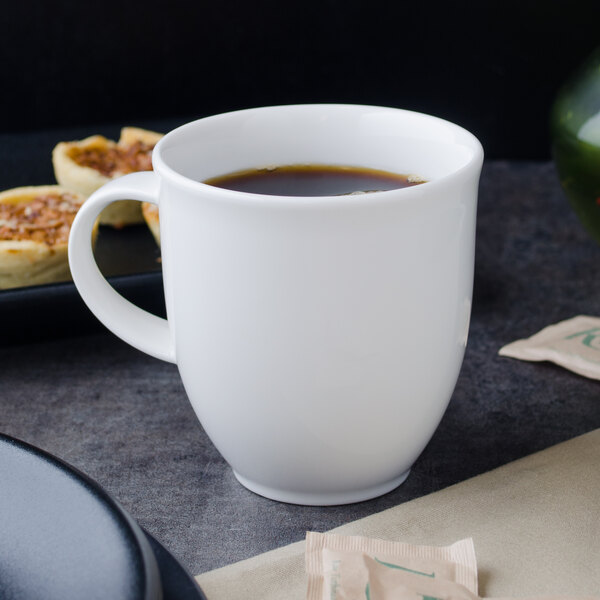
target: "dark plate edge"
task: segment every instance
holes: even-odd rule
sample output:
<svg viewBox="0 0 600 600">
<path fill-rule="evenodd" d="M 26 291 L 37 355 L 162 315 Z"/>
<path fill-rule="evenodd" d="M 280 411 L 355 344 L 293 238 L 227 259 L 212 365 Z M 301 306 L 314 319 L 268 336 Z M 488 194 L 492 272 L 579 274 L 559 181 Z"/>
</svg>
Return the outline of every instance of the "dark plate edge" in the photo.
<svg viewBox="0 0 600 600">
<path fill-rule="evenodd" d="M 192 574 L 187 571 L 166 547 L 154 536 L 144 529 L 143 529 L 156 556 L 163 585 L 164 600 L 200 600 L 208 600 Z M 177 572 L 175 577 L 172 571 L 164 568 L 166 560 L 170 562 Z"/>
<path fill-rule="evenodd" d="M 9 346 L 17 344 L 56 339 L 106 331 L 104 327 L 89 310 L 81 298 L 73 282 L 58 283 L 4 290 L 0 290 L 0 309 L 3 325 L 0 335 L 0 346 Z M 110 284 L 129 301 L 154 314 L 164 317 L 166 313 L 164 299 L 162 270 L 151 272 L 115 276 L 107 278 Z"/>
<path fill-rule="evenodd" d="M 96 482 L 87 475 L 72 465 L 48 452 L 21 440 L 0 432 L 0 440 L 17 447 L 38 457 L 52 464 L 60 470 L 66 471 L 73 475 L 79 480 L 101 501 L 111 507 L 114 516 L 119 518 L 124 529 L 129 529 L 135 539 L 138 543 L 145 572 L 145 584 L 144 597 L 148 600 L 160 600 L 162 596 L 162 588 L 157 560 L 149 542 L 141 528 L 118 502 Z"/>
</svg>

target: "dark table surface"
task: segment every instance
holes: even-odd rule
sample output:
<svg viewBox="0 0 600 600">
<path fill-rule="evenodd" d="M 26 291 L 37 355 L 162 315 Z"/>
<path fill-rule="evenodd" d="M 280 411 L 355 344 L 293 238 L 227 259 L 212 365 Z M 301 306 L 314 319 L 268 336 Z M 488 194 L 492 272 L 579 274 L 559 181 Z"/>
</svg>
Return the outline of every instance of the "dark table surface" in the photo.
<svg viewBox="0 0 600 600">
<path fill-rule="evenodd" d="M 402 486 L 381 498 L 353 505 L 323 508 L 286 505 L 262 498 L 241 487 L 202 429 L 187 400 L 176 367 L 140 353 L 107 332 L 94 333 L 0 347 L 0 431 L 22 439 L 55 454 L 94 478 L 128 509 L 135 519 L 177 556 L 190 571 L 197 574 L 303 538 L 306 530 L 325 530 L 440 489 L 600 426 L 600 384 L 546 363 L 527 363 L 497 356 L 498 349 L 506 343 L 533 334 L 545 326 L 579 314 L 600 315 L 600 249 L 580 226 L 562 193 L 552 163 L 496 161 L 484 165 L 479 206 L 474 297 L 470 335 L 464 363 L 453 398 L 439 428 Z M 4 182 L 11 181 L 8 171 L 3 174 Z"/>
</svg>

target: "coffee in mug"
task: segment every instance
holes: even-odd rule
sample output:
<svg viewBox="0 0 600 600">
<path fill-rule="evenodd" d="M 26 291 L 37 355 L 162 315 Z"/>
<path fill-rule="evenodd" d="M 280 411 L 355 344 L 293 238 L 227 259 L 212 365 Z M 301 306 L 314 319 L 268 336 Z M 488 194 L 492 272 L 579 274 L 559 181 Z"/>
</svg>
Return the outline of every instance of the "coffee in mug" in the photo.
<svg viewBox="0 0 600 600">
<path fill-rule="evenodd" d="M 325 165 L 286 165 L 284 166 L 271 166 L 241 171 L 209 179 L 203 182 L 209 185 L 236 191 L 259 194 L 290 196 L 331 196 L 366 193 L 402 188 L 423 183 L 423 179 L 415 175 L 404 175 L 373 169 L 349 166 Z"/>
</svg>

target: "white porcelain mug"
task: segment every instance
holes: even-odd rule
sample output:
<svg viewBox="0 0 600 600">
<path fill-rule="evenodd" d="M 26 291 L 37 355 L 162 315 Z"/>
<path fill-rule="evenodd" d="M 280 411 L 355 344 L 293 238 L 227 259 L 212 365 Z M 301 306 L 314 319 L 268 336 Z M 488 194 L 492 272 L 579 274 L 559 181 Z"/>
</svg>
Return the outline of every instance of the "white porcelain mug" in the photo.
<svg viewBox="0 0 600 600">
<path fill-rule="evenodd" d="M 355 502 L 378 496 L 400 485 L 435 431 L 451 397 L 462 362 L 468 329 L 472 291 L 477 193 L 483 154 L 479 141 L 465 129 L 438 118 L 399 109 L 346 105 L 298 105 L 250 109 L 198 120 L 170 132 L 158 143 L 153 154 L 154 171 L 127 175 L 105 185 L 88 199 L 75 219 L 70 238 L 69 257 L 73 279 L 86 304 L 108 328 L 135 347 L 158 358 L 177 363 L 187 393 L 201 424 L 243 485 L 263 496 L 292 503 L 323 505 Z M 102 208 L 122 198 L 146 201 L 159 205 L 164 285 L 168 321 L 147 313 L 118 295 L 101 275 L 92 256 L 91 230 Z M 330 197 L 278 197 L 231 191 L 201 183 L 206 179 L 248 168 L 296 164 L 353 165 L 422 176 L 427 184 L 371 194 Z"/>
</svg>

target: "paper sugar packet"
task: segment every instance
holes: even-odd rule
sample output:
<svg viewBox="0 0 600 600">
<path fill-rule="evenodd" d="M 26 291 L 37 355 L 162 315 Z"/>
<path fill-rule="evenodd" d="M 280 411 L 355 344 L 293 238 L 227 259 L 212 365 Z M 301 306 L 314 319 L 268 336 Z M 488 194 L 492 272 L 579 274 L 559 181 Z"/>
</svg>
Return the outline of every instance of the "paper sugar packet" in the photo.
<svg viewBox="0 0 600 600">
<path fill-rule="evenodd" d="M 461 588 L 477 596 L 477 568 L 474 547 L 471 539 L 462 540 L 451 545 L 443 547 L 412 545 L 405 543 L 373 539 L 357 536 L 345 536 L 307 532 L 305 561 L 308 578 L 307 600 L 375 600 L 374 594 L 378 593 L 379 583 L 371 590 L 372 571 L 378 572 L 379 565 L 385 569 L 405 573 L 417 577 L 436 578 L 459 584 Z"/>
<path fill-rule="evenodd" d="M 529 338 L 513 342 L 500 349 L 499 355 L 530 361 L 551 361 L 581 375 L 600 381 L 600 318 L 589 316 L 577 316 L 547 327 Z"/>
<path fill-rule="evenodd" d="M 474 547 L 471 539 L 466 539 L 444 547 L 422 546 L 355 536 L 345 536 L 308 532 L 306 539 L 306 569 L 308 576 L 307 600 L 511 600 L 507 598 L 481 599 L 477 592 L 477 571 Z M 518 600 L 600 600 L 600 597 L 556 595 Z"/>
<path fill-rule="evenodd" d="M 479 600 L 478 596 L 462 585 L 444 578 L 436 569 L 435 564 L 425 565 L 426 569 L 422 571 L 404 569 L 366 556 L 365 561 L 368 571 L 368 581 L 362 596 L 369 600 Z"/>
<path fill-rule="evenodd" d="M 426 571 L 414 571 L 399 569 L 394 566 L 365 556 L 369 580 L 362 596 L 353 596 L 354 600 L 361 598 L 368 600 L 483 600 L 464 586 L 460 584 L 437 576 L 434 563 Z M 531 598 L 528 600 L 597 600 L 599 598 L 585 597 L 545 596 L 546 597 Z M 487 600 L 511 600 L 506 598 L 486 599 Z"/>
</svg>

